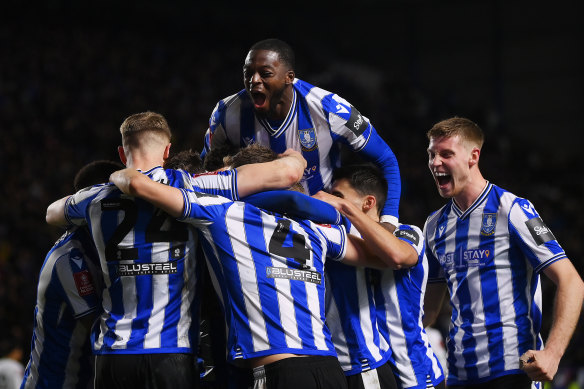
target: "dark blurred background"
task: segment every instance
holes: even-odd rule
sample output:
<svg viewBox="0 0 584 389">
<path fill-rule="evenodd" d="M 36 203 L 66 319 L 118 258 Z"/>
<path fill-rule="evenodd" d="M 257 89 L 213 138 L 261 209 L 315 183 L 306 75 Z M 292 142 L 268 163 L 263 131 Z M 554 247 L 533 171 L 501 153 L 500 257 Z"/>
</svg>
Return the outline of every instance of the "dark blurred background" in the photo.
<svg viewBox="0 0 584 389">
<path fill-rule="evenodd" d="M 217 101 L 242 89 L 242 63 L 250 45 L 263 38 L 277 37 L 290 43 L 297 55 L 297 77 L 345 97 L 368 117 L 398 157 L 403 181 L 400 220 L 422 227 L 428 214 L 442 205 L 427 167 L 425 132 L 438 120 L 457 115 L 477 121 L 487 135 L 480 165 L 486 178 L 518 195 L 530 199 L 583 275 L 584 187 L 580 152 L 584 138 L 583 5 L 579 0 L 557 0 L 553 2 L 503 1 L 389 1 L 264 3 L 253 7 L 241 2 L 172 2 L 151 1 L 107 2 L 46 1 L 41 4 L 6 1 L 0 14 L 0 161 L 4 174 L 0 191 L 0 342 L 20 344 L 28 357 L 38 274 L 45 255 L 62 232 L 44 224 L 45 209 L 52 201 L 73 191 L 73 178 L 78 168 L 95 159 L 118 159 L 119 126 L 126 116 L 149 109 L 164 114 L 174 132 L 173 149 L 200 148 L 209 117 Z M 584 330 L 581 319 L 554 386 L 563 387 L 584 363 Z M 544 336 L 549 329 L 555 287 L 544 278 Z"/>
</svg>

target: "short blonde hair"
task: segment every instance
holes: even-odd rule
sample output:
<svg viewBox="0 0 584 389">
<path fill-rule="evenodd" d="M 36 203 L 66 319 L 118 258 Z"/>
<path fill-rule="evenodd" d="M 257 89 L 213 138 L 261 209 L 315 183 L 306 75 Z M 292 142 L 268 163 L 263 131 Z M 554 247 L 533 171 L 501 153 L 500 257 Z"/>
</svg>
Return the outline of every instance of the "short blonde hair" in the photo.
<svg viewBox="0 0 584 389">
<path fill-rule="evenodd" d="M 453 117 L 436 123 L 427 133 L 428 139 L 459 136 L 461 140 L 474 145 L 481 149 L 484 142 L 484 134 L 481 128 L 475 123 L 468 119 L 461 117 Z"/>
<path fill-rule="evenodd" d="M 126 118 L 120 126 L 120 132 L 122 136 L 122 143 L 124 147 L 134 148 L 138 146 L 144 135 L 153 135 L 169 143 L 172 136 L 170 128 L 166 120 L 163 115 L 149 111 L 134 114 Z"/>
</svg>

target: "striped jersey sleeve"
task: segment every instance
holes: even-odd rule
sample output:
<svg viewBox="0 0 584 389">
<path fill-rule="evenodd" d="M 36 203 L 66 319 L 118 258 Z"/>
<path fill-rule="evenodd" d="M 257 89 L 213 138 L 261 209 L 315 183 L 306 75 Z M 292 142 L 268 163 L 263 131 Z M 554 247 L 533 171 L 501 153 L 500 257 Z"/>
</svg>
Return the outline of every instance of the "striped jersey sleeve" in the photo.
<svg viewBox="0 0 584 389">
<path fill-rule="evenodd" d="M 518 198 L 513 202 L 509 215 L 509 228 L 511 236 L 515 239 L 520 249 L 536 272 L 540 272 L 551 264 L 561 259 L 566 258 L 566 254 L 556 239 L 552 232 L 544 223 L 532 204 L 527 199 Z"/>
</svg>

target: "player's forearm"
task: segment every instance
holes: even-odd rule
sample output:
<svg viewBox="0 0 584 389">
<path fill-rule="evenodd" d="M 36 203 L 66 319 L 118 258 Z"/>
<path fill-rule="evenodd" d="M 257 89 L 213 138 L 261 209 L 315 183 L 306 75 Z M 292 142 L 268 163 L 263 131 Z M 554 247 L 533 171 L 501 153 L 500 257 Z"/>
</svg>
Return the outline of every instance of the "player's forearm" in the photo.
<svg viewBox="0 0 584 389">
<path fill-rule="evenodd" d="M 110 182 L 114 183 L 120 190 L 126 194 L 139 197 L 151 203 L 155 206 L 161 209 L 173 217 L 180 217 L 184 208 L 183 196 L 178 189 L 153 181 L 145 175 L 133 169 L 124 169 L 113 173 L 110 177 Z"/>
<path fill-rule="evenodd" d="M 554 304 L 553 320 L 547 341 L 546 340 L 544 349 L 551 352 L 559 359 L 562 357 L 569 343 L 578 322 L 582 307 L 584 296 L 584 284 L 576 271 L 571 273 L 558 284 Z"/>
<path fill-rule="evenodd" d="M 385 263 L 392 268 L 397 270 L 406 267 L 410 267 L 416 264 L 418 260 L 417 252 L 412 246 L 396 237 L 392 233 L 358 209 L 351 203 L 347 201 L 340 201 L 340 210 L 351 222 L 359 232 L 374 254 Z"/>
<path fill-rule="evenodd" d="M 71 196 L 67 196 L 56 201 L 49 205 L 47 209 L 46 216 L 46 222 L 51 225 L 63 227 L 67 225 L 67 221 L 65 217 L 65 206 L 67 199 Z"/>
<path fill-rule="evenodd" d="M 288 188 L 297 182 L 301 179 L 306 166 L 306 162 L 300 153 L 288 150 L 282 157 L 270 162 L 244 165 L 237 168 L 237 183 L 239 196 L 244 197 L 254 193 L 267 190 L 284 189 Z"/>
</svg>

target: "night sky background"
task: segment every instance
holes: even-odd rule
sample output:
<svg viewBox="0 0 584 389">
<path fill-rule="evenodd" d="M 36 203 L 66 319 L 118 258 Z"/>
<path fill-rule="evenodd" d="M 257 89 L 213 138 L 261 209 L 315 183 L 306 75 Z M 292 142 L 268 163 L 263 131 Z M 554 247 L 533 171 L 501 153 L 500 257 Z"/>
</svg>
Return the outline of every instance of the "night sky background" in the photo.
<svg viewBox="0 0 584 389">
<path fill-rule="evenodd" d="M 94 159 L 118 159 L 119 125 L 130 114 L 151 110 L 165 115 L 173 131 L 173 151 L 192 148 L 200 152 L 210 113 L 219 100 L 242 89 L 242 66 L 249 47 L 258 40 L 275 37 L 288 42 L 296 52 L 296 77 L 341 95 L 367 116 L 398 157 L 402 176 L 401 221 L 422 227 L 427 215 L 445 202 L 438 195 L 427 167 L 426 132 L 435 122 L 455 115 L 467 117 L 481 126 L 487 136 L 480 163 L 483 176 L 494 183 L 532 201 L 582 276 L 584 269 L 582 233 L 584 229 L 584 187 L 580 153 L 584 139 L 583 4 L 576 0 L 548 2 L 510 1 L 445 1 L 271 2 L 252 7 L 242 2 L 166 2 L 149 0 L 124 2 L 102 1 L 89 5 L 71 1 L 46 1 L 41 4 L 6 1 L 0 14 L 0 161 L 4 172 L 0 193 L 0 348 L 20 344 L 28 358 L 38 275 L 44 257 L 62 231 L 44 224 L 45 209 L 51 202 L 73 191 L 73 178 L 80 167 Z M 584 332 L 582 321 L 560 366 L 564 370 L 554 385 L 561 388 L 576 368 L 584 365 Z M 550 323 L 554 286 L 544 277 L 544 340 Z"/>
</svg>

